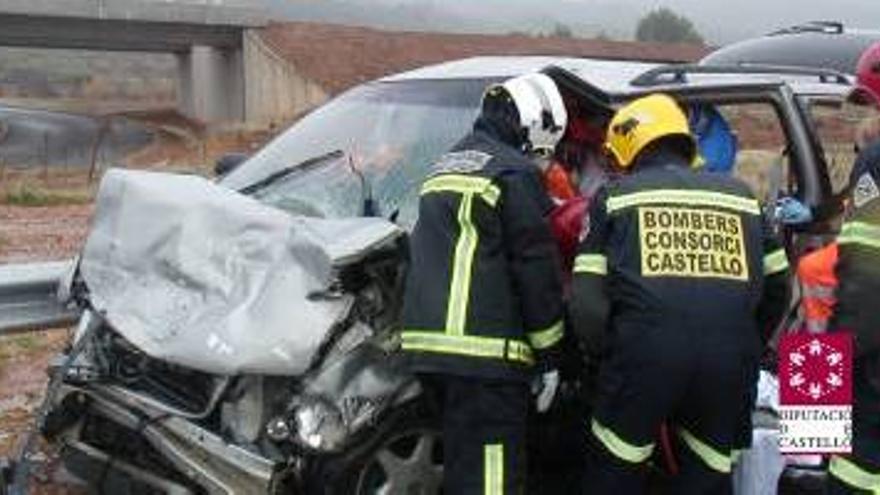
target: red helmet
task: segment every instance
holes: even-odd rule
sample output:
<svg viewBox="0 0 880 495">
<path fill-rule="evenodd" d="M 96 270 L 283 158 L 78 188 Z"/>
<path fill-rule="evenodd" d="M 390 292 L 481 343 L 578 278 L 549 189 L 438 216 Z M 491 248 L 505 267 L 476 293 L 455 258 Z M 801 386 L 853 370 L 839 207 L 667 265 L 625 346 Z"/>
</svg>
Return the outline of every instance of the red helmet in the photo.
<svg viewBox="0 0 880 495">
<path fill-rule="evenodd" d="M 856 87 L 852 94 L 852 98 L 858 103 L 867 104 L 872 103 L 880 107 L 880 41 L 873 44 L 862 53 L 857 64 L 856 75 Z"/>
</svg>

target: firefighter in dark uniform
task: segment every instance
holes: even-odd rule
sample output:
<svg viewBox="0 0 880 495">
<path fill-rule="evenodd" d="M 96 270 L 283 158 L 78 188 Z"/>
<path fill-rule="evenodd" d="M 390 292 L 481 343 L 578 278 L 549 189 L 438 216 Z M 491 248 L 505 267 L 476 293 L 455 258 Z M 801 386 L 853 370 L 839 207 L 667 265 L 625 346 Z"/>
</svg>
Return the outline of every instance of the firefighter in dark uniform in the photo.
<svg viewBox="0 0 880 495">
<path fill-rule="evenodd" d="M 829 469 L 830 473 L 829 494 L 880 494 L 880 313 L 876 309 L 880 287 L 880 140 L 861 151 L 851 174 L 851 210 L 838 238 L 838 259 L 835 271 L 838 279 L 837 304 L 828 331 L 849 331 L 853 333 L 855 354 L 853 365 L 853 436 L 852 455 L 831 457 Z"/>
<path fill-rule="evenodd" d="M 522 493 L 526 482 L 525 433 L 532 378 L 542 385 L 538 410 L 547 408 L 558 383 L 555 359 L 563 335 L 561 274 L 556 245 L 545 216 L 554 205 L 544 190 L 539 164 L 549 157 L 565 130 L 567 116 L 561 95 L 553 80 L 544 74 L 528 74 L 487 89 L 481 111 L 472 132 L 438 160 L 422 187 L 418 221 L 411 235 L 411 256 L 405 291 L 401 345 L 404 358 L 442 398 L 444 425 L 444 490 L 448 495 Z"/>
<path fill-rule="evenodd" d="M 785 307 L 788 265 L 785 253 L 766 231 L 758 203 L 743 183 L 721 174 L 697 173 L 691 169 L 697 152 L 683 112 L 670 96 L 658 94 L 637 99 L 619 110 L 609 125 L 605 147 L 619 168 L 633 172 L 606 185 L 591 207 L 589 228 L 575 262 L 571 314 L 574 331 L 582 341 L 590 359 L 602 359 L 592 418 L 586 424 L 592 443 L 584 478 L 583 494 L 637 494 L 645 491 L 645 468 L 662 422 L 670 424 L 678 437 L 680 471 L 668 492 L 678 494 L 730 494 L 733 450 L 741 444 L 744 403 L 753 400 L 761 345 L 760 330 L 768 330 L 781 316 Z"/>
</svg>

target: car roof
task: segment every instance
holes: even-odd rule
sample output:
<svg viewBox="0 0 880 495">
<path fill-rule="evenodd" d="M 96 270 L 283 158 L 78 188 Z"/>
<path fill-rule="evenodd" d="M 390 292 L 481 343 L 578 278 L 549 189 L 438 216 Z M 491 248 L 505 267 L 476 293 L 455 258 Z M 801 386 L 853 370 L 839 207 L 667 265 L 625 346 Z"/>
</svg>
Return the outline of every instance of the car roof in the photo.
<svg viewBox="0 0 880 495">
<path fill-rule="evenodd" d="M 535 56 L 481 56 L 457 60 L 429 66 L 386 77 L 382 81 L 418 80 L 431 79 L 503 79 L 541 70 L 551 66 L 561 67 L 589 82 L 599 88 L 610 93 L 625 91 L 631 80 L 640 74 L 659 65 L 654 63 L 567 57 Z"/>
<path fill-rule="evenodd" d="M 855 73 L 858 58 L 871 44 L 880 40 L 880 31 L 875 30 L 846 28 L 841 23 L 816 22 L 789 27 L 767 35 L 738 42 L 721 48 L 709 54 L 702 60 L 700 64 L 725 64 L 754 63 L 828 68 L 849 74 Z"/>
<path fill-rule="evenodd" d="M 432 65 L 382 78 L 379 82 L 393 82 L 423 80 L 482 79 L 502 79 L 545 69 L 552 66 L 563 69 L 590 85 L 606 93 L 613 99 L 626 98 L 646 93 L 662 91 L 676 93 L 688 90 L 712 89 L 729 90 L 759 87 L 778 86 L 787 82 L 796 93 L 835 95 L 843 94 L 850 90 L 848 85 L 832 82 L 823 82 L 815 75 L 760 73 L 737 72 L 737 68 L 733 67 L 730 73 L 687 73 L 686 79 L 660 78 L 649 84 L 634 84 L 634 80 L 648 71 L 683 66 L 634 61 L 628 61 L 567 57 L 537 56 L 482 56 L 463 59 Z"/>
</svg>

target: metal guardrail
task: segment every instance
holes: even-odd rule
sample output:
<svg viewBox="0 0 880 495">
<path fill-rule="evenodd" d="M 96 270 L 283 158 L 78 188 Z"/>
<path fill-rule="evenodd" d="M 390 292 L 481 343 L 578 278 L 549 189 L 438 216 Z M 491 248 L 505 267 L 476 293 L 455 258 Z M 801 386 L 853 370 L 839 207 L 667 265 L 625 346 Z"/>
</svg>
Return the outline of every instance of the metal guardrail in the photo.
<svg viewBox="0 0 880 495">
<path fill-rule="evenodd" d="M 41 329 L 52 326 L 73 323 L 78 316 L 77 311 L 63 307 L 58 301 L 56 297 L 59 281 L 69 270 L 72 261 L 0 265 L 0 336 L 15 333 Z"/>
</svg>

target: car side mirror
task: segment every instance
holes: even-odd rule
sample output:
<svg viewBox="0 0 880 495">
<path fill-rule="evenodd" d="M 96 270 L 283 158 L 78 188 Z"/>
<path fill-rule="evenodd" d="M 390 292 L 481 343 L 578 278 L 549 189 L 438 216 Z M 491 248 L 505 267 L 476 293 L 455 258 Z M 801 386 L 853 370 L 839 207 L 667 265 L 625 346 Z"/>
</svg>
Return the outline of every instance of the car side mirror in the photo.
<svg viewBox="0 0 880 495">
<path fill-rule="evenodd" d="M 234 152 L 232 153 L 227 153 L 218 158 L 215 163 L 214 170 L 215 177 L 221 177 L 226 175 L 235 169 L 250 157 L 245 153 Z"/>
</svg>

